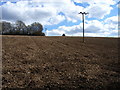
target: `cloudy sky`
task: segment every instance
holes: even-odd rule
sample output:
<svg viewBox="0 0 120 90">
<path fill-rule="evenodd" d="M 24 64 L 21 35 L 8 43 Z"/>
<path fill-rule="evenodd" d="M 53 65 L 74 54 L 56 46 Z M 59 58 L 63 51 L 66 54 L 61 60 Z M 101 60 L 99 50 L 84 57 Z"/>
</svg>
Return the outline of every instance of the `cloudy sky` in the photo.
<svg viewBox="0 0 120 90">
<path fill-rule="evenodd" d="M 117 2 L 120 0 L 3 0 L 1 1 L 0 2 L 0 13 L 1 13 L 0 17 L 2 17 L 2 20 L 7 21 L 14 23 L 16 20 L 20 20 L 26 23 L 26 25 L 28 25 L 34 22 L 38 22 L 42 24 L 44 28 L 44 33 L 45 32 L 47 36 L 60 36 L 64 33 L 68 36 L 82 36 L 82 19 L 81 14 L 77 14 L 80 12 L 84 12 L 82 11 L 89 12 L 89 14 L 85 16 L 85 36 L 100 37 L 117 37 L 118 35 L 118 10 L 120 7 L 120 2 Z M 47 30 L 45 30 L 46 27 Z"/>
</svg>

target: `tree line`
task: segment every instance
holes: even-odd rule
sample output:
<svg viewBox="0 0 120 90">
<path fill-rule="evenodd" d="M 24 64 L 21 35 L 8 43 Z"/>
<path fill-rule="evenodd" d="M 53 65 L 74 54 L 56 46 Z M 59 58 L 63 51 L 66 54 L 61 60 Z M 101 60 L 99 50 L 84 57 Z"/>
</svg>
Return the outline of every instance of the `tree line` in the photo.
<svg viewBox="0 0 120 90">
<path fill-rule="evenodd" d="M 19 20 L 18 20 L 14 23 L 16 24 L 12 24 L 9 22 L 4 21 L 0 22 L 0 27 L 2 27 L 1 34 L 4 35 L 34 35 L 41 36 L 45 36 L 45 34 L 41 31 L 43 31 L 43 27 L 40 23 L 36 22 L 35 22 L 30 25 L 26 26 L 24 22 Z"/>
</svg>

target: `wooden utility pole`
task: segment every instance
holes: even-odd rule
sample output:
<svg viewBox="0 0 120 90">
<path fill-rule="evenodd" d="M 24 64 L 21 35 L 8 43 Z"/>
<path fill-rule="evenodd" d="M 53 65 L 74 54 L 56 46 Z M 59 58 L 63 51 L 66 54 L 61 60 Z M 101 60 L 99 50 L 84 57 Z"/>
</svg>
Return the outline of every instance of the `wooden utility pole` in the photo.
<svg viewBox="0 0 120 90">
<path fill-rule="evenodd" d="M 78 14 L 82 14 L 83 26 L 83 44 L 84 42 L 84 15 L 90 14 L 85 12 L 81 12 Z"/>
</svg>

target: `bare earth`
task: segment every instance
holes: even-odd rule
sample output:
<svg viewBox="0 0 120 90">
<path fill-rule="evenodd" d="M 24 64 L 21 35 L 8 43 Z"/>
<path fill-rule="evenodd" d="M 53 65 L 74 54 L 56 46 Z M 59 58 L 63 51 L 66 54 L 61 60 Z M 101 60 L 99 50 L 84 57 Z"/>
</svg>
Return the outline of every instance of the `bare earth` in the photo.
<svg viewBox="0 0 120 90">
<path fill-rule="evenodd" d="M 2 82 L 3 88 L 38 88 L 44 90 L 44 89 L 49 90 L 73 90 L 90 89 L 115 90 L 119 89 L 120 90 L 120 62 L 118 59 L 118 38 L 85 38 L 85 43 L 82 42 L 82 38 L 80 37 L 56 37 L 34 36 L 2 36 L 2 61 L 3 73 Z"/>
</svg>

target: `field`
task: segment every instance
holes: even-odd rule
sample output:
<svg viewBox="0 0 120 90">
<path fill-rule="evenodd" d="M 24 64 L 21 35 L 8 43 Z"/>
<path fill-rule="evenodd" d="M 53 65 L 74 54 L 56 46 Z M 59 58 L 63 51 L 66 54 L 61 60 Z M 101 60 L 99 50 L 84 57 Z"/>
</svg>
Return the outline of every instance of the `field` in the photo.
<svg viewBox="0 0 120 90">
<path fill-rule="evenodd" d="M 82 42 L 82 38 L 80 37 L 62 37 L 34 36 L 2 36 L 2 71 L 3 78 L 2 76 L 2 82 L 3 88 L 38 88 L 44 90 L 44 89 L 49 90 L 78 90 L 85 89 L 83 90 L 90 89 L 115 90 L 119 89 L 120 90 L 120 62 L 118 59 L 118 38 L 96 38 L 86 37 L 85 39 L 85 43 Z"/>
</svg>

